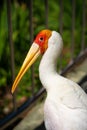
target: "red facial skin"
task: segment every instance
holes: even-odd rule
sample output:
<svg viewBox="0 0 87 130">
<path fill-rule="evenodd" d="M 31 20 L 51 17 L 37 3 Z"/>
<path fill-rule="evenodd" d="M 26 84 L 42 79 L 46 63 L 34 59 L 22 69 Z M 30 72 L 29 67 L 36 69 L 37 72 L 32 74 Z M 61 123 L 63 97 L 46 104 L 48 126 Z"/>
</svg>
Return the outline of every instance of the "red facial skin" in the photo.
<svg viewBox="0 0 87 130">
<path fill-rule="evenodd" d="M 51 37 L 52 32 L 49 30 L 44 30 L 40 32 L 36 37 L 34 41 L 35 43 L 39 45 L 41 53 L 43 54 L 46 50 L 48 46 L 48 42 L 50 35 Z"/>
</svg>

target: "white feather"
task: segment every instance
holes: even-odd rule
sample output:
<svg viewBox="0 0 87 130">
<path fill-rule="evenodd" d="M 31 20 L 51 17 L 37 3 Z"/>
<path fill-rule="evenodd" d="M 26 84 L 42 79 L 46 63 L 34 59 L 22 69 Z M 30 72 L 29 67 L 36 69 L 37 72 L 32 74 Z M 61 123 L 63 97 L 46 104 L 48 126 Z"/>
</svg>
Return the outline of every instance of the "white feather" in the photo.
<svg viewBox="0 0 87 130">
<path fill-rule="evenodd" d="M 39 69 L 39 73 L 40 79 L 43 85 L 46 88 L 47 92 L 47 96 L 44 108 L 44 113 L 45 123 L 47 130 L 87 130 L 87 96 L 85 92 L 81 89 L 81 87 L 72 81 L 61 76 L 57 73 L 56 69 L 57 63 L 57 59 L 61 52 L 63 45 L 62 39 L 59 33 L 53 31 L 51 36 L 48 42 L 48 48 L 42 58 Z"/>
</svg>

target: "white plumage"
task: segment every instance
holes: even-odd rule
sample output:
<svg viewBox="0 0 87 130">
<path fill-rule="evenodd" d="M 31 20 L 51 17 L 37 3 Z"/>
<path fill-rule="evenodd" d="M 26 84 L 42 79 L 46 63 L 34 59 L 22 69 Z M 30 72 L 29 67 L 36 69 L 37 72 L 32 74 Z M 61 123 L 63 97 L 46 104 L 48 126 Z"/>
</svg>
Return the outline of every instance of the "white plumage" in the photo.
<svg viewBox="0 0 87 130">
<path fill-rule="evenodd" d="M 87 130 L 87 96 L 85 92 L 81 89 L 81 87 L 72 81 L 61 76 L 57 73 L 56 68 L 58 56 L 59 56 L 62 48 L 62 40 L 61 35 L 54 31 L 53 30 L 52 35 L 48 42 L 48 48 L 42 58 L 39 69 L 40 78 L 41 82 L 46 89 L 47 91 L 47 96 L 44 108 L 44 113 L 45 123 L 47 130 Z"/>
<path fill-rule="evenodd" d="M 85 92 L 83 91 L 81 87 L 72 81 L 61 76 L 57 73 L 57 61 L 60 54 L 62 50 L 63 46 L 63 42 L 61 37 L 60 34 L 55 31 L 46 30 L 42 30 L 37 36 L 32 46 L 29 51 L 25 60 L 16 78 L 12 87 L 12 93 L 13 93 L 19 82 L 24 74 L 27 70 L 34 62 L 41 53 L 45 53 L 44 54 L 41 61 L 39 69 L 39 75 L 41 82 L 46 89 L 47 93 L 47 96 L 44 107 L 44 117 L 46 128 L 48 130 L 87 130 L 87 96 Z"/>
</svg>

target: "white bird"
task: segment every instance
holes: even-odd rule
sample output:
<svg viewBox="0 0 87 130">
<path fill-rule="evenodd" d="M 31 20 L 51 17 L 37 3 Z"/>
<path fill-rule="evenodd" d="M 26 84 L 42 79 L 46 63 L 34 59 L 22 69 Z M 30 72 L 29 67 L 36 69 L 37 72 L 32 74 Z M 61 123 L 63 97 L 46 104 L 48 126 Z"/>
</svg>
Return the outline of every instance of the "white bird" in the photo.
<svg viewBox="0 0 87 130">
<path fill-rule="evenodd" d="M 19 82 L 22 77 L 27 70 L 34 62 L 40 54 L 44 54 L 43 55 L 39 68 L 39 75 L 42 85 L 46 88 L 47 94 L 47 96 L 44 107 L 44 115 L 45 125 L 47 130 L 87 130 L 87 96 L 85 92 L 83 91 L 81 87 L 74 82 L 68 79 L 61 76 L 57 73 L 57 60 L 62 50 L 63 46 L 63 42 L 61 37 L 60 34 L 55 31 L 46 30 L 42 30 L 36 37 L 33 44 L 32 45 L 19 72 L 17 77 L 16 78 L 12 87 L 12 93 L 13 93 Z"/>
</svg>

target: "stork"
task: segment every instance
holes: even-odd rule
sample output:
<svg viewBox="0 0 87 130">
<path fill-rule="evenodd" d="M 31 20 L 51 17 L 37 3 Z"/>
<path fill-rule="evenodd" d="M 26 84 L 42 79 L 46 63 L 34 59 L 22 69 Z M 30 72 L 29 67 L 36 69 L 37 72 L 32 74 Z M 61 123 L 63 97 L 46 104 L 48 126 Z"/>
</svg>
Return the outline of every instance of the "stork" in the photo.
<svg viewBox="0 0 87 130">
<path fill-rule="evenodd" d="M 19 82 L 25 73 L 28 69 L 36 60 L 40 54 L 43 54 L 42 59 L 40 63 L 39 70 L 39 76 L 42 84 L 45 88 L 47 92 L 47 96 L 44 107 L 44 115 L 45 125 L 47 130 L 87 130 L 87 96 L 85 92 L 83 91 L 81 87 L 74 82 L 64 77 L 63 77 L 57 73 L 57 60 L 62 50 L 63 46 L 63 41 L 61 35 L 55 31 L 47 30 L 43 30 L 39 32 L 39 33 L 36 37 L 27 55 L 19 72 L 13 84 L 11 92 L 14 93 L 15 90 Z"/>
</svg>

